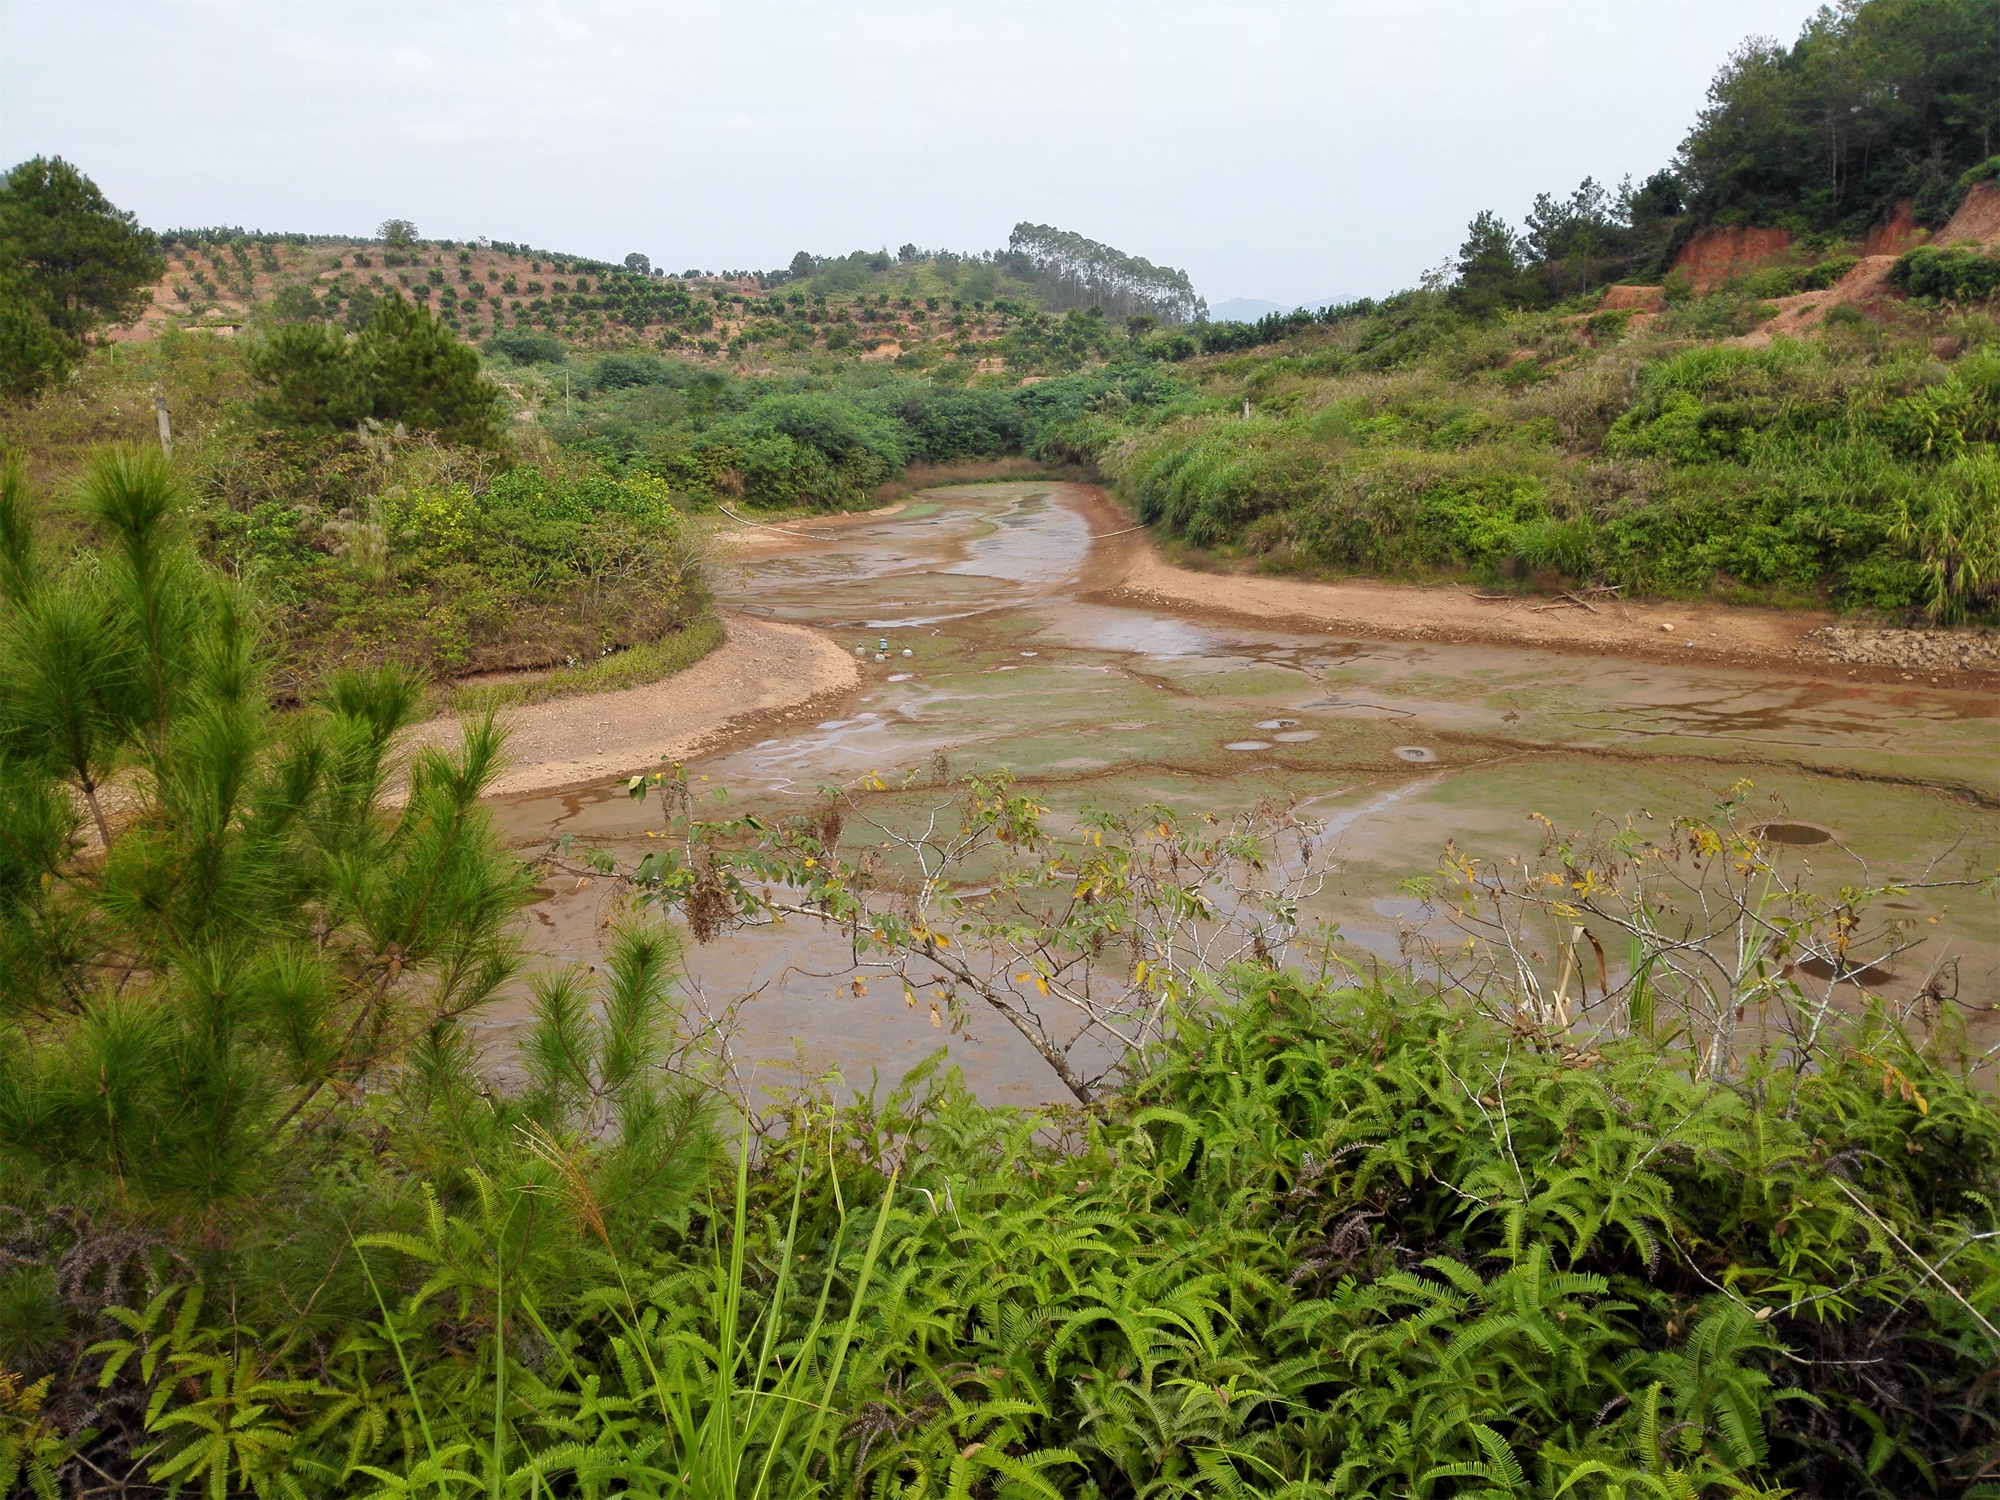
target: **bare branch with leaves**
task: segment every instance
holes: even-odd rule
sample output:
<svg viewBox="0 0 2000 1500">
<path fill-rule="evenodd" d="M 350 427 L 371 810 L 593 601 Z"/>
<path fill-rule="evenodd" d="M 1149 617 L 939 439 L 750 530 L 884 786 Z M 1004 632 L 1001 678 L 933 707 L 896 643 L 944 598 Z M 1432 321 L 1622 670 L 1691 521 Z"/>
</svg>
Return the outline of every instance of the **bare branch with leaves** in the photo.
<svg viewBox="0 0 2000 1500">
<path fill-rule="evenodd" d="M 1302 936 L 1302 905 L 1323 886 L 1330 849 L 1320 825 L 1268 804 L 1232 819 L 1189 818 L 1157 803 L 1124 813 L 1086 809 L 1066 833 L 1054 830 L 1046 807 L 1002 775 L 971 780 L 904 818 L 876 817 L 869 794 L 890 789 L 875 777 L 856 789 L 828 788 L 814 813 L 786 819 L 701 820 L 683 769 L 630 781 L 633 798 L 657 797 L 673 843 L 624 870 L 602 850 L 580 855 L 582 868 L 622 879 L 639 902 L 677 907 L 700 942 L 726 931 L 809 918 L 837 928 L 850 942 L 854 971 L 897 981 L 910 1008 L 926 993 L 934 1023 L 959 1028 L 982 1005 L 1022 1034 L 1079 1102 L 1090 1102 L 1120 1071 L 1145 1064 L 1175 1006 L 1213 991 L 1216 975 L 1237 963 L 1280 964 Z M 580 859 L 560 844 L 551 860 Z"/>
</svg>

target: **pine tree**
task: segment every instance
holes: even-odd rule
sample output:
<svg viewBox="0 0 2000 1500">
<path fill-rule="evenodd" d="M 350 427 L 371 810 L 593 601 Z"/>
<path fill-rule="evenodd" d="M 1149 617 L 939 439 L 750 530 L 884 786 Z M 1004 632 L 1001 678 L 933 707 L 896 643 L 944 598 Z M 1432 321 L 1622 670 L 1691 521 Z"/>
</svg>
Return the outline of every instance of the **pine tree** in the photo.
<svg viewBox="0 0 2000 1500">
<path fill-rule="evenodd" d="M 109 451 L 94 461 L 81 493 L 100 545 L 63 567 L 39 555 L 19 465 L 8 466 L 0 489 L 0 1017 L 13 1035 L 0 1056 L 0 1162 L 115 1196 L 130 1207 L 211 1216 L 251 1197 L 296 1155 L 315 1116 L 419 1042 L 444 1043 L 515 969 L 506 926 L 522 900 L 523 872 L 503 856 L 477 799 L 496 770 L 501 738 L 490 722 L 469 726 L 459 757 L 424 751 L 404 765 L 394 746 L 422 702 L 416 684 L 392 670 L 335 676 L 312 709 L 280 720 L 267 703 L 256 605 L 239 587 L 199 561 L 181 532 L 181 494 L 158 454 Z M 384 795 L 399 782 L 406 796 L 392 817 Z"/>
<path fill-rule="evenodd" d="M 133 214 L 115 209 L 92 181 L 62 159 L 37 157 L 13 167 L 0 182 L 0 393 L 26 394 L 61 376 L 82 353 L 87 337 L 106 322 L 130 321 L 148 305 L 147 287 L 165 268 L 153 234 L 139 227 Z"/>
<path fill-rule="evenodd" d="M 262 387 L 252 406 L 258 417 L 271 425 L 305 431 L 342 429 L 369 417 L 385 424 L 429 431 L 452 442 L 484 447 L 496 441 L 500 430 L 500 391 L 481 374 L 479 358 L 423 305 L 394 293 L 369 303 L 360 335 L 350 339 L 329 323 L 280 328 L 251 353 L 252 370 Z"/>
<path fill-rule="evenodd" d="M 373 403 L 361 369 L 349 349 L 346 337 L 336 328 L 316 321 L 280 328 L 251 353 L 251 369 L 264 388 L 252 403 L 257 419 L 273 426 L 304 430 L 349 428 L 373 413 Z"/>
<path fill-rule="evenodd" d="M 1517 302 L 1521 294 L 1521 247 L 1517 236 L 1496 214 L 1483 210 L 1471 221 L 1457 260 L 1458 279 L 1451 298 L 1462 310 L 1479 316 Z"/>
<path fill-rule="evenodd" d="M 470 347 L 460 344 L 429 309 L 395 294 L 382 301 L 353 349 L 372 399 L 372 413 L 379 421 L 432 431 L 451 441 L 483 446 L 497 436 L 498 389 L 481 375 L 478 356 Z"/>
</svg>

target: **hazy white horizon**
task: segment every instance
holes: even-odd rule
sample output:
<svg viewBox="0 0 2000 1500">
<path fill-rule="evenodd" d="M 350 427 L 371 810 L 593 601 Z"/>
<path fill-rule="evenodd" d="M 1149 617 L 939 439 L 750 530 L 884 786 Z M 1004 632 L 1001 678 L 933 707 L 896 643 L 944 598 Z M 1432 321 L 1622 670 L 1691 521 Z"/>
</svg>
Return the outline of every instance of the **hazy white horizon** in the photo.
<svg viewBox="0 0 2000 1500">
<path fill-rule="evenodd" d="M 368 233 L 384 217 L 410 217 L 431 237 L 494 237 L 613 260 L 637 249 L 668 269 L 783 266 L 801 247 L 821 254 L 902 244 L 969 250 L 999 247 L 1017 220 L 1053 223 L 1187 271 L 1212 305 L 1241 297 L 1290 304 L 1397 290 L 1453 252 L 1472 213 L 1488 207 L 1517 222 L 1538 190 L 1566 192 L 1587 174 L 1612 184 L 1666 164 L 1730 51 L 1753 32 L 1793 39 L 1813 0 L 1369 0 L 1316 4 L 1021 3 L 559 4 L 182 0 L 0 0 L 0 150 L 9 164 L 40 153 L 67 156 L 152 228 L 231 224 L 277 231 Z"/>
</svg>

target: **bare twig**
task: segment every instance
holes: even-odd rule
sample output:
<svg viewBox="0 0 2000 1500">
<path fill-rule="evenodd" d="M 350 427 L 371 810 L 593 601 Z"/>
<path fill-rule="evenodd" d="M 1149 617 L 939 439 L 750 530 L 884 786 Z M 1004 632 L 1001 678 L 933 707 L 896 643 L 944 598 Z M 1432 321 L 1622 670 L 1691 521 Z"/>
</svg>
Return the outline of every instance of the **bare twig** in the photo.
<svg viewBox="0 0 2000 1500">
<path fill-rule="evenodd" d="M 1905 1242 L 1864 1200 L 1837 1177 L 1829 1176 L 1828 1180 L 1873 1222 L 1938 1285 L 1967 1311 L 2000 1350 L 2000 1331 L 1982 1314 L 1935 1268 Z"/>
</svg>

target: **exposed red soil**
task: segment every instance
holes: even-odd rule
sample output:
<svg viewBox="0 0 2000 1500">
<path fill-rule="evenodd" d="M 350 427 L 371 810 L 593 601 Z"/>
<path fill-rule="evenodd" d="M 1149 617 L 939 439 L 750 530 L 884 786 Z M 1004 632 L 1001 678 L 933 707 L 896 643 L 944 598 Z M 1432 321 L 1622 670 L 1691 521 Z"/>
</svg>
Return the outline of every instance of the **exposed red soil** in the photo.
<svg viewBox="0 0 2000 1500">
<path fill-rule="evenodd" d="M 151 302 L 136 322 L 104 333 L 107 342 L 138 342 L 157 337 L 165 327 L 190 316 L 194 302 L 213 304 L 196 325 L 228 337 L 246 321 L 252 306 L 267 300 L 286 282 L 305 282 L 322 295 L 337 275 L 336 260 L 362 285 L 379 281 L 378 293 L 426 280 L 433 267 L 445 271 L 449 284 L 462 291 L 468 283 L 461 279 L 457 251 L 424 250 L 414 256 L 422 263 L 398 268 L 385 267 L 385 251 L 378 245 L 356 242 L 313 246 L 278 245 L 273 247 L 277 270 L 269 270 L 261 255 L 253 254 L 247 299 L 235 259 L 222 246 L 200 249 L 178 244 L 167 253 L 167 269 L 151 290 Z M 471 279 L 510 303 L 517 294 L 525 302 L 531 293 L 503 294 L 499 286 L 511 276 L 523 287 L 531 279 L 547 284 L 560 275 L 566 280 L 592 273 L 557 273 L 545 258 L 536 271 L 532 257 L 477 249 L 468 268 Z M 211 298 L 199 291 L 193 277 L 197 268 L 209 276 L 221 295 Z M 476 317 L 485 326 L 494 320 L 489 304 L 482 297 Z M 368 256 L 371 266 L 357 268 L 352 264 L 357 253 Z M 192 295 L 186 303 L 177 296 L 176 287 L 186 287 Z"/>
<path fill-rule="evenodd" d="M 1657 286 L 1614 285 L 1607 288 L 1598 311 L 1628 311 L 1648 313 L 1664 312 L 1666 306 L 1664 290 Z"/>
<path fill-rule="evenodd" d="M 1887 279 L 1899 255 L 1925 236 L 1910 223 L 1907 199 L 1886 223 L 1870 233 L 1863 247 L 1869 252 L 1842 280 L 1824 291 L 1807 292 L 1772 300 L 1779 314 L 1743 338 L 1744 344 L 1763 345 L 1778 337 L 1796 337 L 1823 322 L 1827 313 L 1837 306 L 1877 304 L 1897 297 Z M 2000 242 L 2000 184 L 1977 184 L 1951 220 L 1927 242 L 1942 246 L 1970 242 L 1986 248 Z"/>
<path fill-rule="evenodd" d="M 1676 255 L 1672 269 L 1688 273 L 1698 294 L 1704 294 L 1737 276 L 1780 259 L 1794 242 L 1790 231 L 1779 228 L 1735 227 L 1714 227 L 1700 232 Z"/>
<path fill-rule="evenodd" d="M 1893 296 L 1887 278 L 1897 259 L 1893 253 L 1866 257 L 1831 288 L 1774 299 L 1768 304 L 1778 309 L 1777 315 L 1739 340 L 1754 347 L 1768 344 L 1776 337 L 1797 337 L 1823 321 L 1827 313 L 1839 305 L 1881 302 Z"/>
<path fill-rule="evenodd" d="M 1883 256 L 1898 256 L 1917 243 L 1918 231 L 1912 217 L 1913 199 L 1903 199 L 1896 204 L 1889 219 L 1871 228 L 1864 239 L 1861 251 L 1863 257 Z"/>
<path fill-rule="evenodd" d="M 1933 244 L 1946 247 L 1967 240 L 1989 248 L 2000 241 L 2000 184 L 1988 182 L 1975 185 L 1954 215 L 1932 239 Z"/>
</svg>

